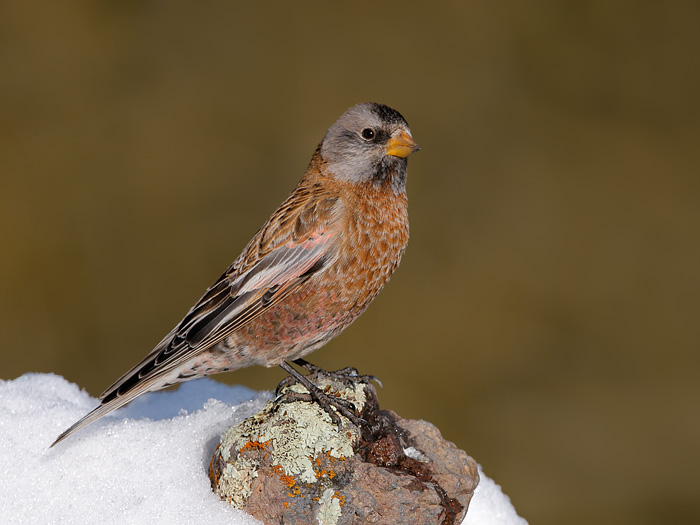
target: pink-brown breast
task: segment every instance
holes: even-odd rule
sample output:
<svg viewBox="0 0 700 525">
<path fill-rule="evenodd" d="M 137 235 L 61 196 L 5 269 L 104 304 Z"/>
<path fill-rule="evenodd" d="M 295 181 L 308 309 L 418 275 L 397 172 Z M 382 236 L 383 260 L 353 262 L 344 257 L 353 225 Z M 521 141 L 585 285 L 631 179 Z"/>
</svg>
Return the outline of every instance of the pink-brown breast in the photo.
<svg viewBox="0 0 700 525">
<path fill-rule="evenodd" d="M 321 346 L 337 335 L 361 314 L 382 288 L 398 265 L 407 243 L 409 234 L 406 197 L 404 192 L 397 195 L 388 188 L 363 187 L 326 180 L 325 184 L 333 184 L 342 205 L 338 219 L 341 223 L 336 257 L 321 271 L 313 276 L 295 291 L 228 338 L 218 349 L 223 360 L 229 360 L 232 369 L 255 364 L 274 366 L 284 361 L 300 358 Z"/>
</svg>

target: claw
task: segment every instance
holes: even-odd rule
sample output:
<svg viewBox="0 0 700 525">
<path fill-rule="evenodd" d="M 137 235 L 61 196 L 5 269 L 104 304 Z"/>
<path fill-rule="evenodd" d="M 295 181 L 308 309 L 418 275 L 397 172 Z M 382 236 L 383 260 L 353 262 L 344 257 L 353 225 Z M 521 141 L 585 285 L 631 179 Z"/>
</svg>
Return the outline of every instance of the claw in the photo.
<svg viewBox="0 0 700 525">
<path fill-rule="evenodd" d="M 365 376 L 370 380 L 368 381 L 373 381 L 377 383 L 380 388 L 383 388 L 383 384 L 379 378 L 375 376 L 371 375 L 367 375 L 369 376 Z"/>
</svg>

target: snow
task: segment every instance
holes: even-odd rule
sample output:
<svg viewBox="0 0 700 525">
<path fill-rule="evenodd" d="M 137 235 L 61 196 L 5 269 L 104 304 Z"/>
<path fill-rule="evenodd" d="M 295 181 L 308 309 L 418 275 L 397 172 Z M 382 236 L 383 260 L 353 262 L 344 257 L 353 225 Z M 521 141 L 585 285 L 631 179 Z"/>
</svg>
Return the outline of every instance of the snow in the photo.
<svg viewBox="0 0 700 525">
<path fill-rule="evenodd" d="M 16 380 L 0 382 L 0 504 L 4 523 L 103 523 L 236 524 L 258 524 L 256 519 L 223 503 L 211 490 L 207 472 L 210 459 L 221 433 L 236 422 L 258 411 L 269 397 L 269 393 L 259 393 L 240 386 L 228 386 L 207 378 L 183 384 L 178 390 L 153 393 L 139 398 L 126 407 L 89 426 L 53 448 L 47 448 L 61 432 L 96 405 L 98 401 L 60 376 L 49 374 L 25 374 Z M 474 495 L 464 525 L 527 524 L 516 513 L 509 500 L 495 483 L 481 472 L 481 482 Z"/>
<path fill-rule="evenodd" d="M 461 525 L 527 525 L 527 521 L 518 516 L 510 501 L 509 497 L 502 492 L 501 487 L 485 475 L 480 465 L 479 466 L 480 482 L 476 490 L 470 503 L 466 518 Z"/>
</svg>

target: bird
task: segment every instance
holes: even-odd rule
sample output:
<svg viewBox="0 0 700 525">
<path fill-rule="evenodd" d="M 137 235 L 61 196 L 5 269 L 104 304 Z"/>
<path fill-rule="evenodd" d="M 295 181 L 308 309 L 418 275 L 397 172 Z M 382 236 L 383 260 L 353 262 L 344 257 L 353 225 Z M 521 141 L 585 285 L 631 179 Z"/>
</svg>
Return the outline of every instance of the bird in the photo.
<svg viewBox="0 0 700 525">
<path fill-rule="evenodd" d="M 329 413 L 328 399 L 320 399 L 321 392 L 311 381 L 291 366 L 292 362 L 310 371 L 321 370 L 302 358 L 329 342 L 361 315 L 391 277 L 404 254 L 409 236 L 406 185 L 408 156 L 419 149 L 407 122 L 399 112 L 380 103 L 362 103 L 347 109 L 329 129 L 315 151 L 304 174 L 295 188 L 252 238 L 243 251 L 174 328 L 149 353 L 104 392 L 97 407 L 58 436 L 52 447 L 86 426 L 144 394 L 181 382 L 254 365 L 269 367 L 280 366 L 296 380 L 303 383 Z M 343 414 L 347 406 L 334 404 Z"/>
</svg>

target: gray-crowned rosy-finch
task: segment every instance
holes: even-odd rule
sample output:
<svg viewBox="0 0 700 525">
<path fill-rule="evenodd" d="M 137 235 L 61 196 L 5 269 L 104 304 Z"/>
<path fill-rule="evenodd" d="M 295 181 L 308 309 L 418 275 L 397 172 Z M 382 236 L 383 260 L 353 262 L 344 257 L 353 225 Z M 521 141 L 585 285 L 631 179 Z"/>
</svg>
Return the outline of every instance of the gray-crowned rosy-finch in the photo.
<svg viewBox="0 0 700 525">
<path fill-rule="evenodd" d="M 307 364 L 302 358 L 334 338 L 362 313 L 388 280 L 400 261 L 409 237 L 406 190 L 407 157 L 418 149 L 405 119 L 396 111 L 382 104 L 366 103 L 349 108 L 329 129 L 313 156 L 304 176 L 289 196 L 256 234 L 241 254 L 168 335 L 140 362 L 102 393 L 100 405 L 59 436 L 52 446 L 87 425 L 145 393 L 184 381 L 253 365 L 280 366 L 297 378 L 304 377 L 287 363 Z"/>
</svg>

